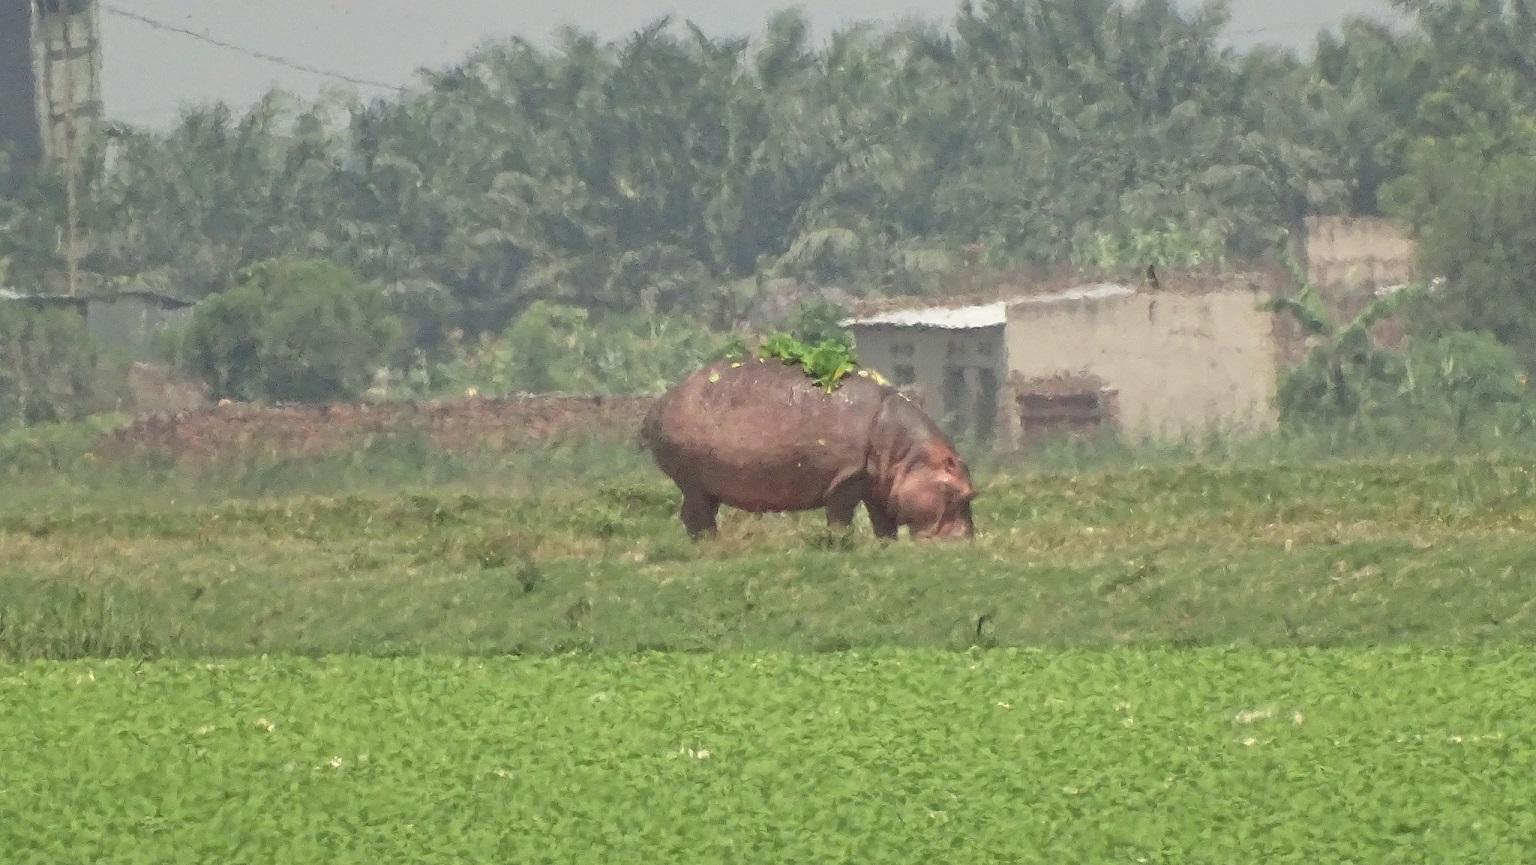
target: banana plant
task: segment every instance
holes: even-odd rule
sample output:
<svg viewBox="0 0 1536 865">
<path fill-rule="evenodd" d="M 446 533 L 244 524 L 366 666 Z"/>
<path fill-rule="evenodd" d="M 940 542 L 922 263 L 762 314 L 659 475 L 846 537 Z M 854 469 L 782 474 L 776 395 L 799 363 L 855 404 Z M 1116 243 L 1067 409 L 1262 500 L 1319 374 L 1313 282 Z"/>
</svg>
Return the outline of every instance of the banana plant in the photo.
<svg viewBox="0 0 1536 865">
<path fill-rule="evenodd" d="M 1350 319 L 1344 320 L 1325 302 L 1287 247 L 1282 244 L 1281 258 L 1299 289 L 1294 295 L 1270 297 L 1260 305 L 1262 310 L 1290 317 L 1312 347 L 1302 367 L 1292 371 L 1282 385 L 1280 399 L 1283 411 L 1314 413 L 1335 417 L 1352 417 L 1366 405 L 1372 390 L 1398 379 L 1397 358 L 1374 342 L 1370 331 L 1377 324 L 1399 313 L 1404 307 L 1425 296 L 1426 286 L 1408 285 L 1377 295 Z"/>
</svg>

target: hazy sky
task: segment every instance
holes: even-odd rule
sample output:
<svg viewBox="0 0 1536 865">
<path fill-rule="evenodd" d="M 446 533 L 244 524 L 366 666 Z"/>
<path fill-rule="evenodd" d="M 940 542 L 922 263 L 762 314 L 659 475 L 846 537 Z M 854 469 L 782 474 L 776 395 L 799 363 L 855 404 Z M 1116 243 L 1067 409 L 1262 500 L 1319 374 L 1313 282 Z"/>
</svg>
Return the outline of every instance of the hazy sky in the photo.
<svg viewBox="0 0 1536 865">
<path fill-rule="evenodd" d="M 615 39 L 664 14 L 693 20 L 707 32 L 720 35 L 756 33 L 770 11 L 795 4 L 786 0 L 570 0 L 560 3 L 519 0 L 465 0 L 431 3 L 420 0 L 102 0 L 104 98 L 109 116 L 133 123 L 161 125 L 174 117 L 179 102 L 224 99 L 245 106 L 275 84 L 308 97 L 328 81 L 113 14 L 113 9 L 132 12 L 242 47 L 361 78 L 401 84 L 409 83 L 416 69 L 453 63 L 483 40 L 515 34 L 541 42 L 563 24 L 573 24 Z M 1236 45 L 1268 40 L 1305 48 L 1318 28 L 1335 25 L 1351 15 L 1390 16 L 1386 0 L 1234 0 L 1230 37 Z M 959 0 L 836 0 L 803 4 L 820 38 L 849 20 L 894 20 L 905 16 L 951 19 Z"/>
</svg>

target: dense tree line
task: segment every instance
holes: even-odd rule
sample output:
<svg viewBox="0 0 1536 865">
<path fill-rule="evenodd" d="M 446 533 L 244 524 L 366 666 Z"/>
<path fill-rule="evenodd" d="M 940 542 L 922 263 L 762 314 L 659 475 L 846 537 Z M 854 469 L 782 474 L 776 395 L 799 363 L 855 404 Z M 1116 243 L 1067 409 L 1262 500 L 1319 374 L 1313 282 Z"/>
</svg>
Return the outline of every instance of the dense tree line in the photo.
<svg viewBox="0 0 1536 865">
<path fill-rule="evenodd" d="M 736 318 L 775 276 L 887 292 L 908 291 L 961 266 L 1115 268 L 1159 260 L 1182 265 L 1261 257 L 1307 213 L 1394 213 L 1424 234 L 1429 262 L 1454 278 L 1472 274 L 1497 295 L 1466 304 L 1462 317 L 1536 350 L 1535 313 L 1504 316 L 1502 303 L 1534 311 L 1529 277 L 1507 275 L 1533 253 L 1511 248 L 1498 264 L 1466 260 L 1467 196 L 1502 194 L 1501 230 L 1526 232 L 1530 184 L 1536 151 L 1536 0 L 1400 0 L 1418 25 L 1403 33 L 1357 21 L 1321 38 L 1308 57 L 1267 47 L 1241 53 L 1221 45 L 1224 3 L 1187 13 L 1169 0 L 966 0 L 949 26 L 851 27 L 817 43 L 799 13 L 777 13 L 754 39 L 716 39 L 685 23 L 660 21 L 613 45 L 571 30 L 548 49 L 515 39 L 483 47 L 454 67 L 429 72 L 408 95 L 365 103 L 337 97 L 304 104 L 275 93 L 243 112 L 224 105 L 191 109 L 166 133 L 117 127 L 87 155 L 83 186 L 84 272 L 105 284 L 132 280 L 199 297 L 230 288 L 249 265 L 275 258 L 333 260 L 385 289 L 408 328 L 401 345 L 434 351 L 459 333 L 499 333 L 538 300 L 605 314 L 684 313 L 721 325 Z M 0 261 L 16 284 L 35 284 L 62 268 L 62 200 L 58 178 L 0 167 Z"/>
</svg>

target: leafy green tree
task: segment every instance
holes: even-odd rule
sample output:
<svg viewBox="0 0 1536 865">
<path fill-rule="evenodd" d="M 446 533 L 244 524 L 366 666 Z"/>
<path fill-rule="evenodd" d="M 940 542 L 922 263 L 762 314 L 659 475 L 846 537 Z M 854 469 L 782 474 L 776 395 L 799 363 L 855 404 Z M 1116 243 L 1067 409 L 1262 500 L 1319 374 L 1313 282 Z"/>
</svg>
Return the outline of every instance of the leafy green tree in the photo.
<svg viewBox="0 0 1536 865">
<path fill-rule="evenodd" d="M 611 44 L 572 29 L 546 48 L 515 39 L 484 45 L 401 96 L 364 103 L 336 96 L 307 104 L 275 93 L 241 112 L 221 105 L 189 109 L 168 132 L 118 128 L 84 160 L 85 272 L 97 286 L 132 280 L 200 298 L 229 288 L 230 275 L 268 258 L 328 259 L 380 285 L 406 325 L 406 342 L 438 359 L 453 352 L 452 333 L 501 335 L 538 301 L 586 310 L 597 320 L 630 315 L 688 315 L 719 329 L 734 324 L 779 278 L 839 286 L 854 293 L 919 291 L 953 272 L 1223 264 L 1267 256 L 1276 235 L 1313 213 L 1381 213 L 1393 182 L 1448 159 L 1475 118 L 1498 130 L 1536 105 L 1532 18 L 1526 1 L 1404 0 L 1421 26 L 1404 34 L 1358 21 L 1320 39 L 1314 59 L 1267 48 L 1238 53 L 1221 46 L 1227 13 L 1219 2 L 1195 9 L 1167 0 L 976 0 L 961 5 L 951 27 L 852 25 L 814 41 L 804 14 L 780 12 L 752 39 L 719 39 L 662 18 Z M 0 165 L 0 257 L 10 257 L 15 280 L 41 286 L 62 261 L 58 178 Z"/>
<path fill-rule="evenodd" d="M 1446 286 L 1434 318 L 1445 329 L 1485 330 L 1516 350 L 1528 365 L 1536 364 L 1536 219 L 1536 149 L 1529 153 L 1507 153 L 1484 163 L 1470 161 L 1464 155 L 1423 170 L 1439 175 L 1447 184 L 1435 193 L 1436 206 L 1424 219 L 1420 236 L 1422 265 L 1426 271 L 1444 277 Z"/>
<path fill-rule="evenodd" d="M 389 311 L 379 286 L 362 282 L 347 269 L 325 261 L 270 260 L 249 267 L 235 288 L 212 296 L 199 305 L 177 351 L 184 369 L 207 380 L 217 398 L 310 402 L 356 398 L 365 390 L 376 370 L 389 359 L 401 329 L 398 318 Z"/>
<path fill-rule="evenodd" d="M 756 39 L 718 39 L 662 19 L 611 45 L 571 30 L 550 51 L 516 39 L 483 47 L 400 98 L 363 104 L 332 98 L 306 106 L 275 93 L 241 114 L 223 106 L 193 109 L 167 134 L 118 129 L 86 185 L 87 269 L 105 281 L 132 278 L 198 297 L 223 290 L 239 268 L 277 256 L 330 258 L 385 286 L 417 346 L 440 351 L 452 332 L 500 333 L 536 300 L 607 312 L 686 313 L 728 325 L 772 276 L 883 291 L 912 291 L 978 253 L 987 266 L 1058 265 L 1122 255 L 1212 259 L 1252 254 L 1307 208 L 1343 206 L 1345 185 L 1316 119 L 1333 107 L 1305 104 L 1306 64 L 1279 56 L 1237 58 L 1216 45 L 1225 14 L 1215 7 L 1190 14 L 1167 2 L 990 0 L 962 7 L 952 34 L 922 25 L 844 28 L 817 47 L 800 12 L 781 12 Z M 57 208 L 14 205 L 0 249 L 33 274 L 57 263 Z M 46 182 L 14 202 L 57 198 Z"/>
<path fill-rule="evenodd" d="M 1518 75 L 1512 72 L 1487 73 L 1468 68 L 1422 100 L 1422 125 L 1431 131 L 1409 145 L 1405 174 L 1385 187 L 1383 197 L 1389 208 L 1417 232 L 1422 270 L 1446 281 L 1433 309 L 1427 311 L 1426 322 L 1442 332 L 1466 329 L 1488 332 L 1515 350 L 1527 365 L 1536 364 L 1536 219 L 1536 113 L 1526 107 Z"/>
</svg>

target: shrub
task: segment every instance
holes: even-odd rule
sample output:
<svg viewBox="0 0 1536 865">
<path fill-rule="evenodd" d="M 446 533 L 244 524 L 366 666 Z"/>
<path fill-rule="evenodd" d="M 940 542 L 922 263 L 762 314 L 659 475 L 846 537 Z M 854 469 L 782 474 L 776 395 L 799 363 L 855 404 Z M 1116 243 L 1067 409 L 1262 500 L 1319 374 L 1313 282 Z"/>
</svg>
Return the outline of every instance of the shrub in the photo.
<svg viewBox="0 0 1536 865">
<path fill-rule="evenodd" d="M 721 335 L 687 318 L 637 313 L 596 317 L 579 308 L 538 301 L 523 312 L 503 334 L 458 347 L 449 360 L 432 365 L 422 360 L 407 376 L 406 390 L 414 395 L 461 394 L 470 390 L 486 396 L 506 396 L 513 393 L 562 391 L 571 393 L 612 394 L 658 392 L 721 352 Z"/>
<path fill-rule="evenodd" d="M 0 427 L 23 426 L 75 420 L 107 406 L 114 394 L 113 369 L 102 362 L 79 314 L 65 309 L 35 310 L 17 303 L 0 303 Z"/>
<path fill-rule="evenodd" d="M 1527 379 L 1515 351 L 1487 332 L 1452 332 L 1436 338 L 1413 339 L 1401 350 L 1376 350 L 1341 361 L 1320 348 L 1282 378 L 1277 399 L 1283 421 L 1292 429 L 1343 424 L 1412 428 L 1420 438 L 1488 431 L 1502 434 L 1530 426 Z"/>
<path fill-rule="evenodd" d="M 1528 424 L 1527 379 L 1516 351 L 1488 332 L 1451 332 L 1434 340 L 1417 342 L 1410 347 L 1403 364 L 1403 383 L 1399 393 L 1421 419 L 1440 423 L 1459 433 L 1491 425 L 1505 431 Z"/>
<path fill-rule="evenodd" d="M 793 337 L 808 345 L 818 345 L 829 342 L 843 346 L 851 351 L 854 347 L 853 335 L 841 323 L 848 315 L 848 311 L 839 305 L 828 302 L 801 303 L 791 323 L 790 332 Z"/>
<path fill-rule="evenodd" d="M 356 398 L 365 390 L 374 371 L 387 359 L 401 332 L 400 320 L 388 311 L 382 291 L 375 285 L 361 282 L 351 271 L 326 261 L 267 260 L 246 270 L 236 288 L 210 297 L 200 305 L 177 351 L 180 366 L 210 383 L 215 396 L 238 399 L 313 402 Z"/>
</svg>

